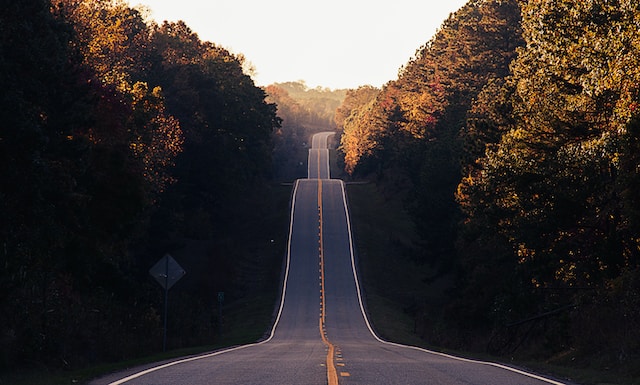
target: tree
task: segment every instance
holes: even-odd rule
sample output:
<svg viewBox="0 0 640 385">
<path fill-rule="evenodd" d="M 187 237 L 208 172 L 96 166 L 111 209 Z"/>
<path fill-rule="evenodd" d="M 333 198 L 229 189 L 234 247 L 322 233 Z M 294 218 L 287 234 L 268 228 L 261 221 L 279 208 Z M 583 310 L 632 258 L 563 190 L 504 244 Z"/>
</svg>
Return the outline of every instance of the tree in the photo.
<svg viewBox="0 0 640 385">
<path fill-rule="evenodd" d="M 180 121 L 184 136 L 184 151 L 176 160 L 176 177 L 178 181 L 165 208 L 171 210 L 183 206 L 180 223 L 173 225 L 170 219 L 166 225 L 182 229 L 183 235 L 199 238 L 212 236 L 214 231 L 225 233 L 232 230 L 231 224 L 242 220 L 235 208 L 243 206 L 247 197 L 271 175 L 271 132 L 280 125 L 274 105 L 265 102 L 265 92 L 255 86 L 249 76 L 243 73 L 241 59 L 213 44 L 201 41 L 183 22 L 173 23 L 166 22 L 154 30 L 151 43 L 157 59 L 152 66 L 154 78 L 162 87 L 168 111 Z M 197 218 L 208 218 L 206 224 Z M 212 167 L 201 167 L 206 164 Z"/>
<path fill-rule="evenodd" d="M 635 200 L 627 201 L 629 191 L 634 190 L 637 171 L 630 170 L 628 160 L 635 142 L 635 104 L 638 98 L 637 37 L 634 32 L 638 6 L 630 2 L 531 1 L 523 6 L 523 35 L 527 43 L 512 66 L 513 74 L 497 89 L 498 84 L 488 85 L 484 92 L 498 92 L 492 101 L 485 97 L 477 101 L 467 131 L 469 159 L 482 154 L 475 162 L 469 162 L 466 174 L 458 188 L 458 199 L 465 213 L 464 225 L 467 244 L 462 256 L 470 277 L 478 277 L 482 269 L 472 263 L 478 260 L 478 249 L 501 250 L 496 257 L 484 256 L 485 263 L 497 260 L 509 271 L 515 272 L 500 294 L 494 292 L 495 298 L 508 292 L 516 293 L 497 315 L 509 322 L 529 316 L 534 305 L 539 311 L 547 311 L 571 303 L 594 301 L 594 297 L 576 289 L 598 290 L 618 284 L 620 275 L 630 277 L 638 266 L 637 229 L 632 226 Z M 468 281 L 468 290 L 474 292 L 496 278 Z M 591 315 L 577 314 L 572 322 L 581 323 Z M 527 297 L 531 307 L 521 308 L 522 299 Z M 587 338 L 579 333 L 573 337 L 577 341 Z"/>
<path fill-rule="evenodd" d="M 456 188 L 462 176 L 464 153 L 464 145 L 461 140 L 468 114 L 473 101 L 485 85 L 508 75 L 510 62 L 515 58 L 516 50 L 522 43 L 520 36 L 520 9 L 515 1 L 471 1 L 449 18 L 431 42 L 424 47 L 417 58 L 406 66 L 399 81 L 406 77 L 407 89 L 418 89 L 418 95 L 412 90 L 404 105 L 407 130 L 418 140 L 418 149 L 414 150 L 416 154 L 405 166 L 420 164 L 413 173 L 408 172 L 413 182 L 413 212 L 425 241 L 424 260 L 444 266 L 452 267 L 458 229 L 459 213 L 455 197 Z"/>
<path fill-rule="evenodd" d="M 362 86 L 354 90 L 348 90 L 345 98 L 340 106 L 336 109 L 334 119 L 339 128 L 343 127 L 346 120 L 351 115 L 353 111 L 369 103 L 379 94 L 380 90 L 372 86 Z"/>
<path fill-rule="evenodd" d="M 376 100 L 381 91 L 371 86 L 364 86 L 354 90 L 349 90 L 341 106 L 336 110 L 335 117 L 336 124 L 342 131 L 340 149 L 344 155 L 345 171 L 350 175 L 354 173 L 356 166 L 364 155 L 371 155 L 375 147 L 376 135 L 383 127 L 381 110 L 379 114 L 375 109 L 379 109 Z"/>
<path fill-rule="evenodd" d="M 175 24 L 178 36 L 164 39 L 177 47 L 157 43 L 164 38 L 153 25 L 146 25 L 139 12 L 118 1 L 64 0 L 53 5 L 47 1 L 32 0 L 9 4 L 0 11 L 0 85 L 7 91 L 0 96 L 0 167 L 1 189 L 0 260 L 4 268 L 0 273 L 0 334 L 0 364 L 3 368 L 32 364 L 75 367 L 93 360 L 119 359 L 150 351 L 161 324 L 147 281 L 143 280 L 156 252 L 189 233 L 200 224 L 193 220 L 201 209 L 213 218 L 204 220 L 204 229 L 217 226 L 233 234 L 253 212 L 249 204 L 260 205 L 270 166 L 270 133 L 278 123 L 274 107 L 264 101 L 265 94 L 242 71 L 242 59 L 212 44 L 202 42 L 183 24 Z M 173 218 L 186 217 L 187 226 L 166 230 L 178 221 L 154 221 L 169 211 Z M 180 103 L 179 97 L 195 94 L 198 103 Z M 226 222 L 239 206 L 241 214 L 234 225 Z M 221 167 L 201 167 L 218 163 Z"/>
<path fill-rule="evenodd" d="M 130 122 L 132 137 L 130 145 L 134 155 L 143 161 L 144 175 L 151 185 L 152 193 L 156 196 L 164 191 L 167 186 L 178 181 L 171 173 L 171 169 L 175 166 L 175 158 L 181 153 L 184 140 L 179 121 L 167 113 L 161 88 L 157 86 L 151 91 L 146 82 L 136 82 L 131 89 L 133 114 Z"/>
<path fill-rule="evenodd" d="M 95 300 L 123 283 L 119 267 L 126 262 L 126 247 L 145 204 L 144 183 L 129 152 L 128 143 L 120 141 L 128 111 L 115 94 L 95 81 L 94 73 L 84 66 L 82 54 L 71 42 L 76 42 L 73 27 L 54 10 L 55 18 L 47 1 L 27 1 L 13 4 L 2 9 L 2 87 L 10 91 L 2 98 L 0 143 L 2 158 L 0 176 L 5 182 L 1 190 L 3 219 L 1 229 L 3 269 L 0 279 L 5 289 L 0 300 L 3 334 L 13 336 L 2 341 L 2 366 L 36 361 L 47 362 L 54 356 L 73 363 L 78 361 L 82 350 L 96 334 L 76 332 L 91 319 L 91 308 L 110 313 L 116 308 Z M 97 139 L 102 124 L 111 126 L 114 140 Z"/>
<path fill-rule="evenodd" d="M 548 3 L 525 6 L 525 37 L 529 43 L 514 66 L 514 81 L 517 85 L 514 104 L 517 123 L 494 148 L 489 149 L 484 165 L 484 178 L 493 179 L 505 188 L 496 188 L 505 195 L 495 198 L 496 202 L 512 202 L 516 215 L 504 223 L 509 235 L 527 255 L 522 263 L 542 264 L 531 271 L 533 283 L 543 286 L 561 283 L 572 285 L 590 285 L 609 269 L 613 277 L 627 264 L 621 257 L 634 248 L 620 231 L 626 226 L 620 210 L 619 193 L 616 187 L 618 156 L 622 143 L 620 135 L 626 132 L 632 112 L 629 107 L 637 97 L 636 83 L 637 71 L 629 70 L 624 78 L 620 78 L 618 68 L 628 68 L 632 49 L 633 9 L 623 4 L 613 7 L 595 2 L 578 6 L 573 2 Z"/>
<path fill-rule="evenodd" d="M 58 8 L 57 12 L 64 18 L 73 22 L 77 37 L 75 43 L 81 52 L 84 59 L 84 63 L 93 68 L 100 80 L 105 83 L 113 85 L 121 91 L 129 90 L 137 77 L 144 76 L 145 69 L 149 67 L 148 49 L 149 29 L 138 10 L 129 7 L 123 0 L 63 0 L 56 3 Z"/>
<path fill-rule="evenodd" d="M 431 265 L 436 276 L 455 276 L 460 299 L 451 301 L 453 305 L 440 313 L 444 323 L 453 329 L 451 336 L 473 328 L 491 327 L 494 315 L 487 311 L 504 287 L 514 287 L 515 283 L 503 284 L 500 280 L 512 265 L 504 264 L 511 256 L 510 244 L 503 240 L 503 234 L 490 234 L 495 216 L 471 223 L 462 215 L 480 215 L 482 199 L 481 195 L 465 202 L 461 213 L 459 185 L 462 178 L 479 173 L 482 165 L 476 162 L 493 143 L 499 142 L 506 129 L 503 125 L 513 124 L 513 118 L 501 114 L 512 110 L 511 96 L 515 85 L 505 79 L 510 73 L 510 66 L 523 42 L 520 7 L 518 1 L 470 1 L 446 21 L 436 35 L 416 52 L 416 56 L 401 69 L 397 80 L 391 81 L 367 104 L 340 113 L 345 114 L 341 149 L 344 153 L 347 170 L 354 174 L 373 177 L 385 193 L 403 201 L 419 232 L 423 247 L 412 256 L 416 262 Z M 490 197 L 493 190 L 481 190 Z M 478 184 L 472 184 L 469 189 L 480 188 Z M 497 263 L 501 268 L 491 269 Z"/>
</svg>

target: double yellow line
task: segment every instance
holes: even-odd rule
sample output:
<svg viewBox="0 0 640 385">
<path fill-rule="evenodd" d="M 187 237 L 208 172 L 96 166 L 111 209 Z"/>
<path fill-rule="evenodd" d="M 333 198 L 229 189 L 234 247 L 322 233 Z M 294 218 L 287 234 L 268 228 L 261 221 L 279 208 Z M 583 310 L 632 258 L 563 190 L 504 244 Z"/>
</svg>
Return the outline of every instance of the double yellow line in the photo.
<svg viewBox="0 0 640 385">
<path fill-rule="evenodd" d="M 319 223 L 319 235 L 320 277 L 320 289 L 321 309 L 319 323 L 320 332 L 323 343 L 328 346 L 328 351 L 326 361 L 328 385 L 338 385 L 338 376 L 334 361 L 335 351 L 335 347 L 328 339 L 326 333 L 326 313 L 325 290 L 325 281 L 323 237 L 323 218 L 322 195 L 322 179 L 320 173 L 320 152 L 318 149 L 318 201 Z"/>
</svg>

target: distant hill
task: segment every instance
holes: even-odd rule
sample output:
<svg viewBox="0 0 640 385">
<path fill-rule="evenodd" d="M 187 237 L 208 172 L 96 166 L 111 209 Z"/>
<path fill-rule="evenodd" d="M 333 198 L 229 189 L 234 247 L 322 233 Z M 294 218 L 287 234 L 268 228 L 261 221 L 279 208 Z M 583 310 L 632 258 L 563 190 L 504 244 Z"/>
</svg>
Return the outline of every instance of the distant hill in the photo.
<svg viewBox="0 0 640 385">
<path fill-rule="evenodd" d="M 266 87 L 267 101 L 277 105 L 277 114 L 282 120 L 282 127 L 276 130 L 273 142 L 274 146 L 273 165 L 276 178 L 288 180 L 306 176 L 306 146 L 311 135 L 315 132 L 338 129 L 334 119 L 337 108 L 343 103 L 348 90 L 332 90 L 328 88 L 317 87 L 310 90 L 302 80 L 297 82 L 275 83 Z"/>
<path fill-rule="evenodd" d="M 290 116 L 279 116 L 285 120 L 284 124 L 287 124 L 287 119 L 294 118 L 308 128 L 316 128 L 320 129 L 335 128 L 334 117 L 336 109 L 341 105 L 347 93 L 347 89 L 334 90 L 321 87 L 309 88 L 304 81 L 298 81 L 294 82 L 276 83 L 267 87 L 267 92 L 271 97 L 274 87 L 284 91 L 287 95 L 301 107 L 301 113 L 305 114 L 307 118 L 300 121 L 300 116 L 296 117 Z M 275 103 L 280 106 L 279 113 L 284 111 L 281 105 L 285 100 L 279 100 Z"/>
</svg>

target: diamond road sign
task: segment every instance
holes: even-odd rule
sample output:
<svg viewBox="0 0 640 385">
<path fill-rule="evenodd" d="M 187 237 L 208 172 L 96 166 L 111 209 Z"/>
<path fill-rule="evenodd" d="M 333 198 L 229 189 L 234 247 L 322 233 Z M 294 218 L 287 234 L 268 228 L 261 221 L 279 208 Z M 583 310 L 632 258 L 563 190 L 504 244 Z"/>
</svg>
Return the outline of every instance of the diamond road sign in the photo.
<svg viewBox="0 0 640 385">
<path fill-rule="evenodd" d="M 168 254 L 167 254 L 157 262 L 149 271 L 150 275 L 152 275 L 165 290 L 169 290 L 172 286 L 186 274 L 185 270 Z"/>
</svg>

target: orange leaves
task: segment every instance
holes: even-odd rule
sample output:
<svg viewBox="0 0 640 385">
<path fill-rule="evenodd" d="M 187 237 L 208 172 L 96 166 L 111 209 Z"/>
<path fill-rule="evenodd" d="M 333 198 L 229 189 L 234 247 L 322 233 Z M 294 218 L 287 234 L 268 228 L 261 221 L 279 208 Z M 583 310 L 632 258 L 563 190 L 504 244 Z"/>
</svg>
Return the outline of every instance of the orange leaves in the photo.
<svg viewBox="0 0 640 385">
<path fill-rule="evenodd" d="M 72 23 L 77 35 L 77 47 L 82 56 L 83 63 L 92 70 L 94 75 L 101 83 L 94 86 L 100 97 L 98 116 L 95 126 L 87 129 L 88 136 L 94 144 L 102 143 L 112 146 L 126 145 L 130 150 L 132 157 L 141 163 L 140 167 L 153 193 L 160 193 L 174 179 L 169 175 L 175 158 L 182 150 L 183 134 L 178 120 L 167 113 L 160 87 L 150 88 L 145 81 L 136 81 L 150 65 L 148 61 L 151 31 L 138 11 L 119 0 L 62 0 L 58 12 Z"/>
<path fill-rule="evenodd" d="M 405 122 L 401 128 L 406 131 L 414 138 L 419 139 L 423 139 L 428 136 L 428 131 L 434 128 L 447 103 L 445 99 L 445 93 L 443 88 L 435 81 L 424 89 L 417 92 L 407 92 L 402 94 L 399 101 L 400 108 L 403 112 Z"/>
<path fill-rule="evenodd" d="M 407 63 L 399 73 L 398 79 L 387 84 L 367 111 L 360 108 L 350 121 L 345 121 L 345 135 L 362 135 L 358 140 L 351 138 L 346 139 L 342 149 L 353 152 L 346 156 L 352 161 L 357 161 L 369 151 L 375 152 L 383 140 L 398 144 L 400 148 L 384 151 L 406 151 L 405 145 L 417 145 L 444 137 L 455 138 L 459 127 L 455 121 L 465 121 L 464 116 L 475 96 L 490 79 L 507 75 L 510 61 L 515 55 L 515 48 L 523 43 L 520 37 L 520 15 L 517 3 L 500 1 L 469 2 L 446 21 L 436 36 L 419 50 L 414 58 Z M 361 125 L 357 129 L 348 127 L 355 124 Z"/>
<path fill-rule="evenodd" d="M 124 90 L 130 87 L 132 73 L 148 66 L 140 61 L 148 45 L 149 32 L 147 26 L 139 12 L 131 8 L 125 3 L 121 1 L 91 0 L 65 0 L 60 3 L 64 14 L 73 23 L 78 39 L 77 43 L 84 59 L 84 63 L 93 69 L 98 77 L 103 83 L 113 85 L 119 89 Z"/>
<path fill-rule="evenodd" d="M 366 154 L 370 154 L 377 145 L 376 141 L 379 134 L 384 128 L 380 121 L 375 117 L 381 115 L 379 110 L 382 103 L 377 102 L 382 98 L 390 98 L 389 94 L 382 92 L 374 87 L 366 86 L 348 92 L 343 104 L 339 107 L 336 113 L 336 122 L 343 130 L 340 148 L 343 152 L 345 157 L 345 171 L 351 175 L 354 171 L 361 158 Z"/>
<path fill-rule="evenodd" d="M 147 84 L 142 82 L 138 82 L 132 87 L 133 104 L 133 114 L 136 118 L 132 120 L 130 130 L 132 134 L 130 147 L 134 155 L 143 162 L 144 176 L 151 185 L 154 192 L 161 193 L 167 185 L 175 181 L 169 171 L 174 165 L 174 160 L 181 151 L 184 140 L 179 121 L 167 113 L 162 95 L 161 88 L 157 87 L 150 91 Z"/>
<path fill-rule="evenodd" d="M 472 120 L 468 122 L 467 138 L 480 141 L 467 146 L 482 157 L 467 169 L 469 175 L 459 184 L 457 198 L 467 217 L 465 224 L 472 222 L 479 228 L 483 221 L 497 224 L 497 231 L 507 235 L 507 242 L 514 248 L 514 258 L 530 269 L 537 286 L 599 284 L 604 277 L 628 267 L 616 250 L 633 250 L 633 234 L 627 218 L 630 211 L 620 199 L 620 187 L 630 178 L 621 167 L 627 148 L 626 135 L 636 109 L 640 79 L 636 9 L 630 2 L 589 1 L 567 0 L 528 1 L 523 10 L 523 31 L 527 43 L 511 67 L 513 74 L 505 83 L 512 89 L 491 99 L 485 93 L 477 102 Z"/>
<path fill-rule="evenodd" d="M 383 121 L 376 119 L 376 110 L 375 99 L 368 103 L 360 106 L 354 109 L 344 123 L 343 131 L 340 148 L 343 152 L 345 157 L 345 171 L 351 175 L 363 156 L 371 154 L 378 145 L 379 136 L 384 128 Z"/>
</svg>

